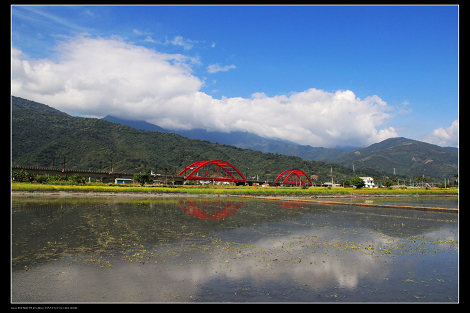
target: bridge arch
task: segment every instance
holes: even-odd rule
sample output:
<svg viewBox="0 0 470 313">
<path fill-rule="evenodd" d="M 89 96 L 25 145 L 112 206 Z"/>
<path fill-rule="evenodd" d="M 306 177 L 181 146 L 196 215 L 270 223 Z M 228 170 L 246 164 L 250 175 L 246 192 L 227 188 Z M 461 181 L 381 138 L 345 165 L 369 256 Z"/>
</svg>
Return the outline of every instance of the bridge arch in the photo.
<svg viewBox="0 0 470 313">
<path fill-rule="evenodd" d="M 185 175 L 186 179 L 197 180 L 222 181 L 240 183 L 246 182 L 245 178 L 237 168 L 231 164 L 225 161 L 221 160 L 202 160 L 194 163 L 188 166 L 177 175 Z M 215 169 L 209 166 L 215 165 Z"/>
<path fill-rule="evenodd" d="M 281 184 L 288 185 L 313 185 L 313 184 L 306 173 L 300 170 L 287 170 L 283 172 L 276 178 L 275 182 L 280 181 Z"/>
</svg>

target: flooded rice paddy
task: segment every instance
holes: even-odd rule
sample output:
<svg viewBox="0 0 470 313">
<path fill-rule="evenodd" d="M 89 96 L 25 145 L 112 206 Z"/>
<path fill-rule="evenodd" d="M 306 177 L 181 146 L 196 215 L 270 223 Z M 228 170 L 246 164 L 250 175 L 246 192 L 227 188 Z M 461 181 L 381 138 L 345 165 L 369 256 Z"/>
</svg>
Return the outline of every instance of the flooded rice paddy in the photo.
<svg viewBox="0 0 470 313">
<path fill-rule="evenodd" d="M 91 302 L 458 302 L 458 214 L 380 208 L 227 198 L 212 199 L 120 200 L 105 199 L 12 199 L 12 302 L 45 302 L 68 303 Z M 438 198 L 424 199 L 409 198 L 401 201 L 443 207 L 458 207 L 456 198 Z"/>
</svg>

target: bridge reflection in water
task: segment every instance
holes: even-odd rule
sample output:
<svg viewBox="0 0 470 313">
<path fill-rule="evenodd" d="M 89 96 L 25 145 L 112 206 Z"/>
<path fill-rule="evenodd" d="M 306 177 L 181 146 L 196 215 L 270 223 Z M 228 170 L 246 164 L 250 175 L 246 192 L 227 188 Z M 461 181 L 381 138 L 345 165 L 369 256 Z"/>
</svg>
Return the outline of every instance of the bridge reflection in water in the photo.
<svg viewBox="0 0 470 313">
<path fill-rule="evenodd" d="M 301 202 L 289 201 L 277 201 L 277 204 L 281 206 L 283 208 L 287 210 L 298 209 L 299 209 L 303 208 L 305 204 Z"/>
<path fill-rule="evenodd" d="M 184 212 L 199 219 L 208 220 L 217 220 L 224 219 L 234 214 L 237 210 L 241 208 L 244 202 L 234 201 L 230 201 L 214 200 L 210 201 L 204 200 L 195 200 L 193 201 L 180 201 L 179 206 Z"/>
<path fill-rule="evenodd" d="M 178 204 L 181 209 L 187 214 L 199 219 L 206 220 L 221 220 L 226 218 L 232 215 L 243 206 L 243 201 L 210 200 L 181 200 Z M 292 201 L 276 201 L 279 206 L 285 210 L 300 209 L 304 208 L 305 204 L 303 203 Z"/>
</svg>

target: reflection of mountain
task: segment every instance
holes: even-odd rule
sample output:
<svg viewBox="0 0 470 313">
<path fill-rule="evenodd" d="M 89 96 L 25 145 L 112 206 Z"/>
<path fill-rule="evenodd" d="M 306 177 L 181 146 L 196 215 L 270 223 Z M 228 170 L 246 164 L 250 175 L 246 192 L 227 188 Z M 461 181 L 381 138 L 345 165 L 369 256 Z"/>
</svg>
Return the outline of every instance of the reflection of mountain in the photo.
<svg viewBox="0 0 470 313">
<path fill-rule="evenodd" d="M 364 208 L 360 210 L 356 209 L 352 212 L 345 212 L 345 217 L 337 220 L 337 224 L 341 224 L 349 219 L 354 227 L 362 227 L 366 226 L 378 232 L 394 238 L 405 238 L 411 236 L 417 236 L 440 229 L 447 221 L 454 221 L 456 217 L 451 213 L 426 212 L 424 216 L 422 211 L 396 209 L 376 208 Z"/>
<path fill-rule="evenodd" d="M 213 201 L 208 201 L 203 200 L 199 201 L 180 201 L 179 204 L 180 208 L 186 213 L 199 219 L 206 219 L 217 220 L 224 219 L 235 213 L 243 204 L 243 202 Z"/>
</svg>

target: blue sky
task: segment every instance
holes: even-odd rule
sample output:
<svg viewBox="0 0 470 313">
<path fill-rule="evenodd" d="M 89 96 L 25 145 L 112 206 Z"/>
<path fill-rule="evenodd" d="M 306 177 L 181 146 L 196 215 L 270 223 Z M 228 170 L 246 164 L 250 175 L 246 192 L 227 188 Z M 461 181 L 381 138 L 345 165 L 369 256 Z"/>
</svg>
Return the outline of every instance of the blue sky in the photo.
<svg viewBox="0 0 470 313">
<path fill-rule="evenodd" d="M 369 145 L 390 137 L 401 136 L 445 146 L 458 146 L 458 6 L 11 6 L 12 52 L 12 94 L 47 104 L 74 115 L 100 117 L 108 114 L 135 119 L 143 119 L 167 128 L 203 128 L 222 131 L 249 131 L 265 137 L 280 138 L 314 146 Z"/>
</svg>

